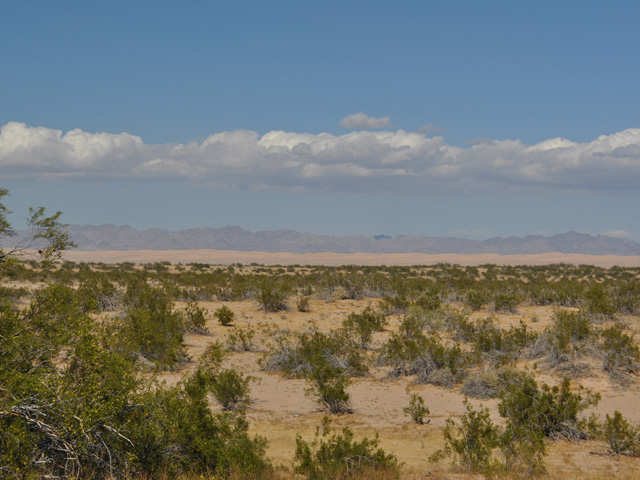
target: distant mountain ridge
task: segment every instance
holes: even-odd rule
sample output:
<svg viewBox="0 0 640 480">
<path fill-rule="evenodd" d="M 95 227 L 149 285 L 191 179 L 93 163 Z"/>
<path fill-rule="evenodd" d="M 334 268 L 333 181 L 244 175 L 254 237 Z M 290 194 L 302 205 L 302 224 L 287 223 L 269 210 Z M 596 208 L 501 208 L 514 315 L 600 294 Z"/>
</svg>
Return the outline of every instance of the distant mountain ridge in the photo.
<svg viewBox="0 0 640 480">
<path fill-rule="evenodd" d="M 227 226 L 219 228 L 198 228 L 176 231 L 170 231 L 156 228 L 139 231 L 129 226 L 103 225 L 69 225 L 67 229 L 80 250 L 185 250 L 204 249 L 271 252 L 312 253 L 328 252 L 341 253 L 413 253 L 436 254 L 536 254 L 556 252 L 567 254 L 613 255 L 640 255 L 640 243 L 626 239 L 575 232 L 570 232 L 547 237 L 539 235 L 528 235 L 524 237 L 492 238 L 483 241 L 452 238 L 398 235 L 393 237 L 387 235 L 365 236 L 339 236 L 319 235 L 288 230 L 250 232 L 238 226 Z"/>
</svg>

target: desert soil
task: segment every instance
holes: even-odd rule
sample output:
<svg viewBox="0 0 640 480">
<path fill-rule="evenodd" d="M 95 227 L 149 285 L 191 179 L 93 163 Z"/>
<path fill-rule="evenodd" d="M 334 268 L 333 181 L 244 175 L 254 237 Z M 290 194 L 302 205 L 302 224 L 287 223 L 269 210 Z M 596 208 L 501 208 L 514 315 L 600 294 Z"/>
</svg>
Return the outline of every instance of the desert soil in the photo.
<svg viewBox="0 0 640 480">
<path fill-rule="evenodd" d="M 64 253 L 64 258 L 73 261 L 116 263 L 124 262 L 143 263 L 166 261 L 173 263 L 204 263 L 224 265 L 234 263 L 250 264 L 255 263 L 266 265 L 428 265 L 440 263 L 448 263 L 466 266 L 475 266 L 485 264 L 510 265 L 544 265 L 558 263 L 597 265 L 606 268 L 614 266 L 640 267 L 640 257 L 634 256 L 596 255 L 568 255 L 560 253 L 550 253 L 530 255 L 507 255 L 485 254 L 469 255 L 451 254 L 431 255 L 415 253 L 397 254 L 370 254 L 366 253 L 340 254 L 330 252 L 305 254 L 208 250 L 131 250 L 129 251 L 69 251 Z"/>
</svg>

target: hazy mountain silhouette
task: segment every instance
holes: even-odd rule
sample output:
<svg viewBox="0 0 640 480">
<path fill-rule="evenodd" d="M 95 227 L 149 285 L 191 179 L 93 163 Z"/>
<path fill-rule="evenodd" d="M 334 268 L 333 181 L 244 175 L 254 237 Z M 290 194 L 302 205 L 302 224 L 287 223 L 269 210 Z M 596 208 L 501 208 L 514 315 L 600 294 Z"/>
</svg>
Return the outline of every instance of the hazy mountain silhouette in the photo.
<svg viewBox="0 0 640 480">
<path fill-rule="evenodd" d="M 574 232 L 570 232 L 547 237 L 538 235 L 529 235 L 524 237 L 492 238 L 483 241 L 454 238 L 413 236 L 402 235 L 393 237 L 388 235 L 364 236 L 339 236 L 319 235 L 288 230 L 251 232 L 237 226 L 227 226 L 219 228 L 199 228 L 176 231 L 158 229 L 136 230 L 128 226 L 98 225 L 71 225 L 67 228 L 80 250 L 181 250 L 198 249 L 306 253 L 328 252 L 343 253 L 411 253 L 442 254 L 446 253 L 469 254 L 491 253 L 498 254 L 533 254 L 555 252 L 570 254 L 614 255 L 640 255 L 640 243 L 625 239 Z"/>
</svg>

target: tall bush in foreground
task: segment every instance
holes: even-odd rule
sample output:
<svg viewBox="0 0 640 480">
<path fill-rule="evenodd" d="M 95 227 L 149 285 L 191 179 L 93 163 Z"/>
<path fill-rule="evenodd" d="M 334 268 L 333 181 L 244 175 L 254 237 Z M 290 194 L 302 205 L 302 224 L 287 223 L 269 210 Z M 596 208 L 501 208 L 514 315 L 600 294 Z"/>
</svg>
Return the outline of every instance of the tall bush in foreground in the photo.
<svg viewBox="0 0 640 480">
<path fill-rule="evenodd" d="M 308 480 L 341 479 L 355 479 L 359 478 L 374 479 L 388 479 L 399 478 L 400 467 L 395 456 L 387 453 L 378 446 L 379 442 L 378 435 L 373 439 L 364 438 L 359 442 L 354 439 L 354 434 L 348 427 L 344 427 L 341 433 L 336 433 L 331 430 L 329 420 L 325 417 L 321 427 L 317 427 L 315 438 L 310 444 L 302 439 L 299 434 L 296 439 L 296 451 L 294 461 L 296 473 L 303 474 Z"/>
<path fill-rule="evenodd" d="M 330 364 L 325 357 L 319 355 L 314 357 L 311 364 L 311 368 L 307 375 L 308 389 L 307 387 L 306 394 L 315 398 L 318 403 L 329 413 L 333 414 L 350 413 L 349 401 L 350 395 L 345 391 L 351 382 L 342 368 Z"/>
<path fill-rule="evenodd" d="M 444 457 L 454 457 L 469 472 L 485 472 L 491 467 L 492 451 L 498 444 L 498 429 L 491 421 L 488 409 L 475 410 L 465 398 L 465 412 L 458 426 L 451 418 L 447 419 L 444 431 L 445 447 L 432 455 L 431 460 L 436 461 Z"/>
<path fill-rule="evenodd" d="M 470 472 L 476 472 L 488 475 L 503 473 L 513 477 L 517 476 L 530 477 L 544 472 L 545 438 L 565 438 L 573 441 L 587 437 L 587 432 L 593 430 L 586 420 L 577 416 L 589 406 L 598 404 L 599 396 L 586 391 L 583 395 L 571 392 L 569 379 L 565 380 L 560 386 L 550 387 L 546 385 L 539 387 L 533 378 L 524 375 L 518 382 L 508 385 L 500 394 L 501 401 L 498 405 L 498 411 L 506 421 L 505 429 L 501 432 L 492 422 L 487 408 L 475 411 L 465 398 L 466 411 L 459 425 L 449 418 L 444 432 L 445 448 L 434 453 L 430 460 L 436 461 L 444 457 L 453 457 Z"/>
<path fill-rule="evenodd" d="M 505 418 L 510 426 L 521 431 L 525 434 L 532 432 L 539 432 L 545 437 L 554 438 L 565 438 L 571 440 L 585 439 L 587 435 L 586 420 L 579 418 L 579 414 L 589 407 L 597 405 L 600 399 L 600 394 L 594 394 L 587 390 L 583 390 L 583 394 L 571 392 L 571 384 L 569 379 L 565 379 L 559 386 L 550 387 L 544 384 L 540 387 L 533 378 L 526 376 L 519 382 L 507 386 L 500 396 L 501 400 L 498 406 L 499 414 Z"/>
<path fill-rule="evenodd" d="M 176 387 L 169 387 L 142 379 L 135 371 L 130 358 L 104 348 L 91 319 L 71 306 L 52 301 L 46 296 L 35 300 L 31 311 L 17 313 L 7 303 L 0 307 L 0 469 L 0 475 L 15 473 L 17 478 L 74 478 L 78 479 L 146 477 L 174 478 L 181 475 L 212 474 L 227 477 L 233 474 L 248 478 L 263 478 L 269 466 L 264 456 L 265 442 L 259 438 L 251 439 L 247 433 L 248 425 L 242 413 L 214 414 L 209 407 L 207 378 L 199 371 L 187 377 Z"/>
<path fill-rule="evenodd" d="M 634 456 L 640 456 L 640 430 L 636 427 L 631 426 L 618 410 L 615 410 L 613 417 L 606 415 L 606 419 L 602 426 L 601 436 L 609 445 L 613 453 L 618 454 L 628 454 Z"/>
</svg>

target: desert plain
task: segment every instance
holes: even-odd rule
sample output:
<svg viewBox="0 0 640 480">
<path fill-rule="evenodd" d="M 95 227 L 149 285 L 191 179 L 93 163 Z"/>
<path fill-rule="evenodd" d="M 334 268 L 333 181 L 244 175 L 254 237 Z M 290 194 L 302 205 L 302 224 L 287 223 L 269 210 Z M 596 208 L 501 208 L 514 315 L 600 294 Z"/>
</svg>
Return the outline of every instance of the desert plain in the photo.
<svg viewBox="0 0 640 480">
<path fill-rule="evenodd" d="M 233 328 L 252 329 L 256 332 L 253 351 L 233 352 L 225 363 L 251 377 L 251 403 L 247 411 L 250 431 L 268 439 L 268 455 L 274 463 L 291 469 L 298 434 L 309 442 L 326 413 L 308 394 L 305 380 L 265 371 L 260 362 L 272 344 L 275 332 L 302 332 L 313 326 L 323 333 L 338 329 L 349 314 L 378 306 L 379 298 L 329 300 L 311 297 L 307 312 L 297 311 L 294 300 L 288 299 L 287 310 L 266 313 L 254 299 L 235 301 L 203 301 L 199 304 L 206 309 L 209 335 L 185 334 L 185 344 L 191 361 L 180 366 L 176 371 L 160 373 L 160 378 L 170 383 L 178 382 L 184 374 L 194 369 L 199 357 L 210 343 L 217 340 L 225 342 Z M 444 444 L 442 432 L 447 418 L 459 419 L 464 413 L 464 396 L 459 385 L 449 388 L 428 384 L 419 384 L 410 376 L 391 377 L 387 368 L 373 366 L 367 376 L 353 379 L 348 389 L 352 414 L 330 415 L 335 427 L 349 426 L 358 437 L 379 435 L 381 446 L 388 452 L 395 454 L 403 465 L 402 478 L 480 478 L 450 465 L 448 459 L 433 463 L 427 458 Z M 408 254 L 382 255 L 363 254 L 343 255 L 328 253 L 307 255 L 257 252 L 199 251 L 131 251 L 65 252 L 65 259 L 77 262 L 131 263 L 169 262 L 176 264 L 199 262 L 217 265 L 243 264 L 280 265 L 425 265 L 444 263 L 471 266 L 490 264 L 505 265 L 547 265 L 557 263 L 580 265 L 639 267 L 640 258 L 630 257 L 549 254 L 537 255 L 430 255 Z M 640 477 L 640 459 L 611 453 L 606 444 L 596 440 L 579 441 L 557 440 L 549 442 L 545 459 L 549 478 L 631 479 Z M 610 380 L 598 363 L 592 360 L 587 373 L 572 380 L 574 387 L 581 385 L 601 394 L 600 404 L 589 412 L 604 416 L 618 410 L 634 425 L 640 425 L 640 383 L 635 375 L 623 386 Z M 553 324 L 554 307 L 522 304 L 509 313 L 484 308 L 469 314 L 472 321 L 490 317 L 503 329 L 523 323 L 534 332 L 542 332 Z M 557 386 L 563 376 L 541 361 L 519 360 L 517 366 L 533 376 L 537 382 Z M 411 393 L 420 393 L 430 411 L 426 425 L 414 424 L 403 410 Z M 401 325 L 403 315 L 390 315 L 387 329 L 375 334 L 372 344 L 375 351 Z M 221 326 L 211 314 L 224 304 L 236 314 L 232 326 Z M 503 422 L 497 411 L 497 399 L 468 399 L 475 408 L 488 407 L 496 424 Z M 632 335 L 639 329 L 638 317 L 623 319 Z M 449 307 L 464 310 L 464 305 L 454 303 Z M 176 307 L 183 308 L 186 304 L 177 302 Z"/>
<path fill-rule="evenodd" d="M 209 250 L 117 250 L 85 251 L 74 250 L 65 252 L 64 259 L 77 262 L 92 262 L 119 263 L 123 262 L 144 263 L 167 261 L 173 263 L 184 263 L 199 262 L 217 265 L 226 265 L 234 263 L 246 264 L 255 263 L 266 265 L 325 265 L 329 266 L 348 265 L 394 265 L 398 266 L 421 265 L 431 265 L 441 263 L 449 263 L 464 266 L 474 266 L 486 264 L 507 265 L 546 265 L 560 263 L 593 265 L 607 268 L 615 266 L 630 267 L 640 267 L 640 256 L 565 254 L 557 252 L 539 254 L 523 255 L 475 254 L 470 255 L 458 254 L 442 254 L 434 255 L 415 253 L 380 254 L 366 253 L 341 254 L 329 252 L 300 254 L 247 251 Z"/>
</svg>

